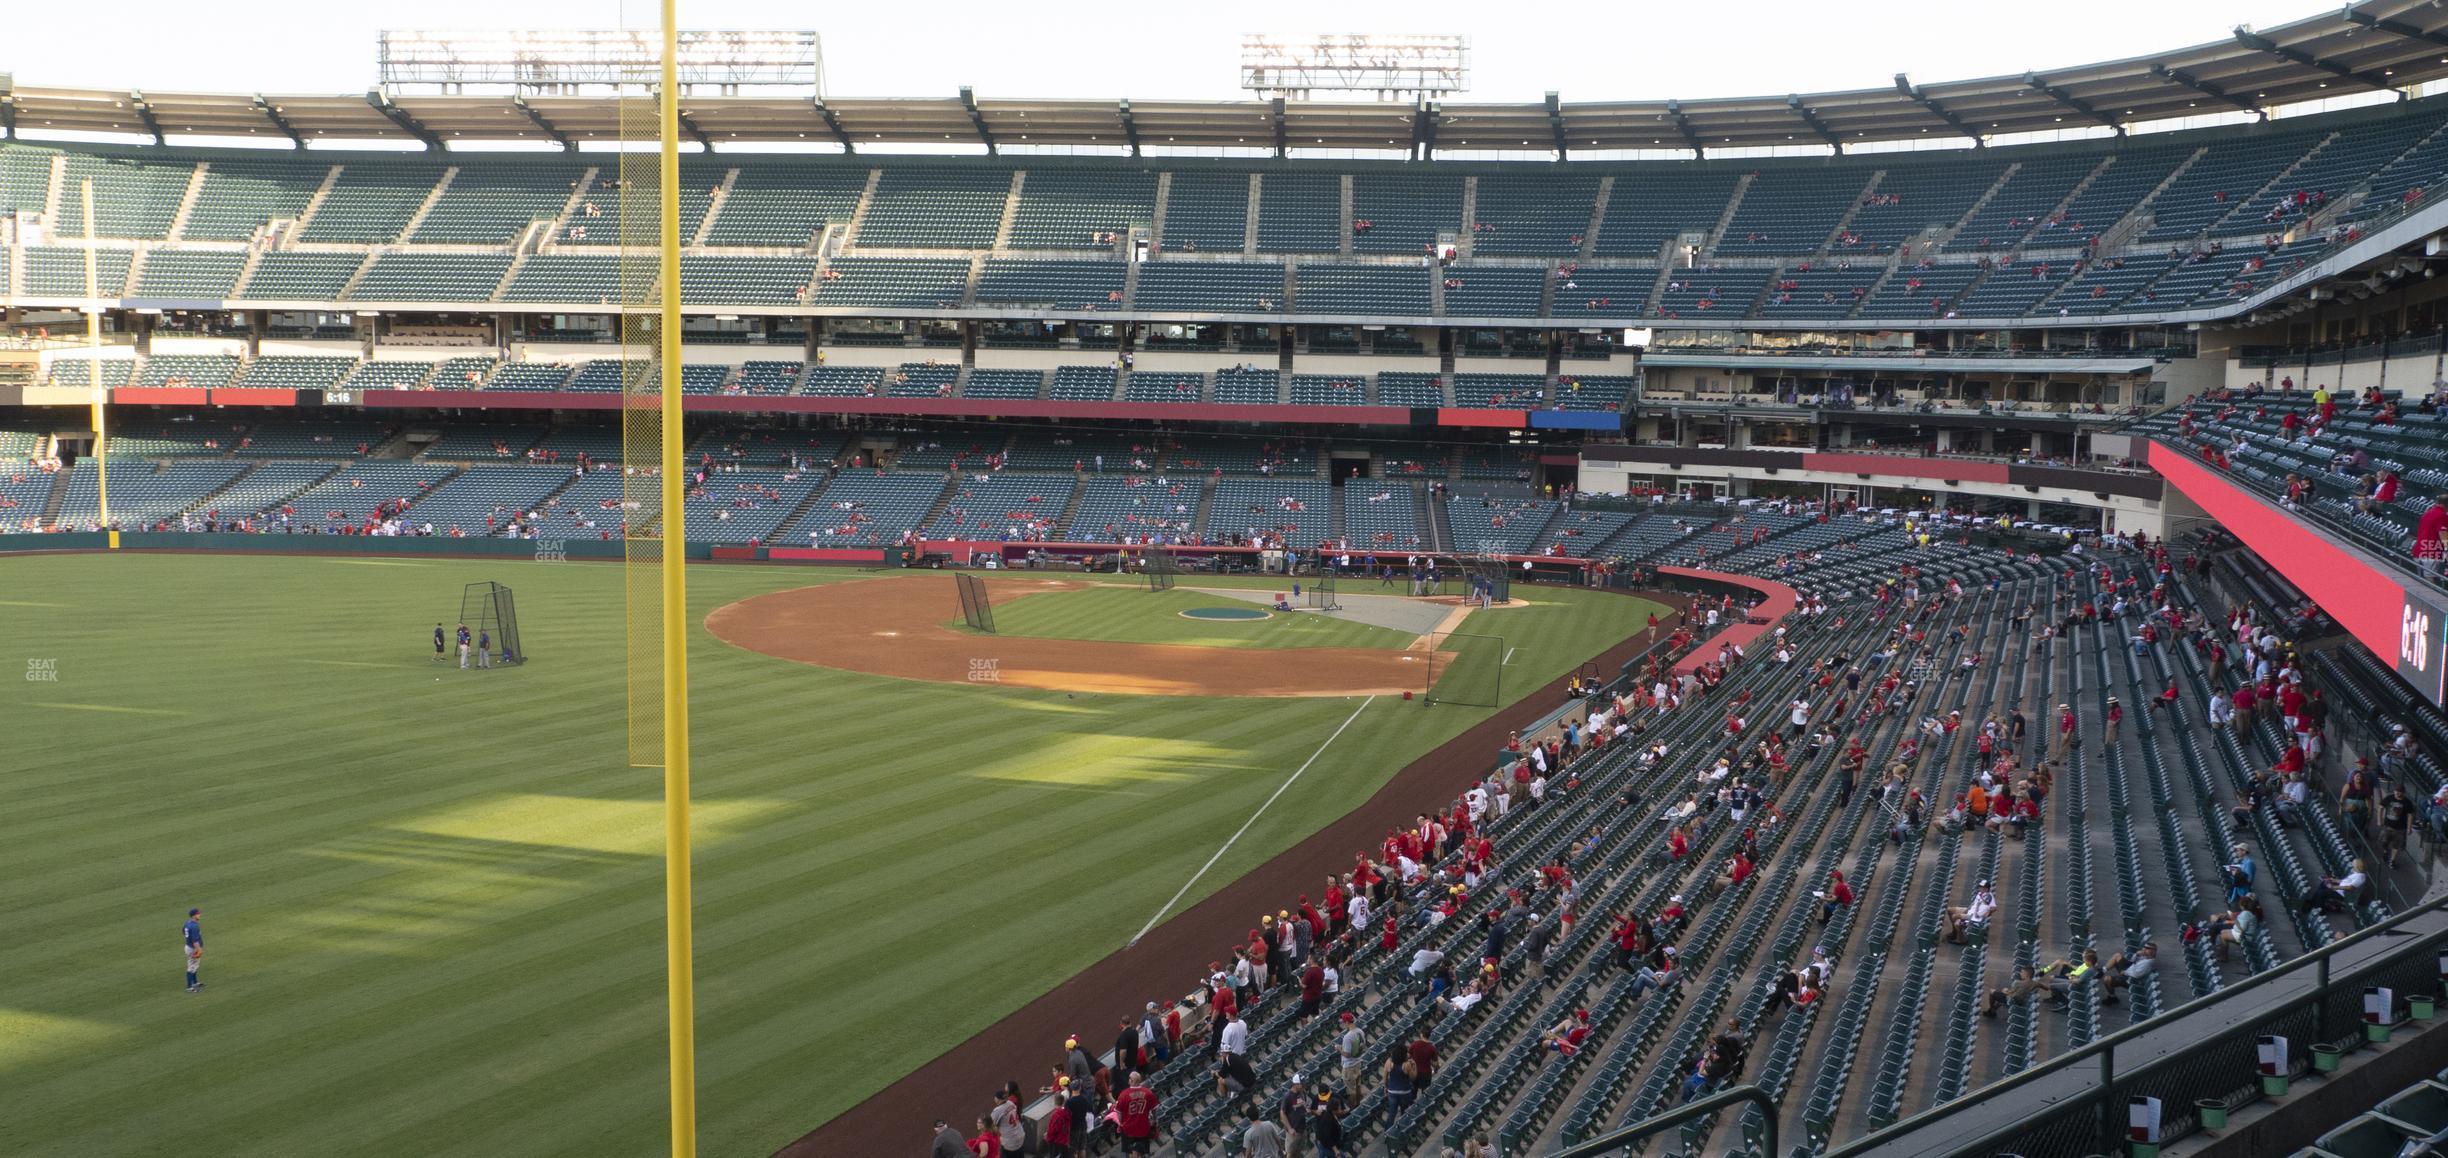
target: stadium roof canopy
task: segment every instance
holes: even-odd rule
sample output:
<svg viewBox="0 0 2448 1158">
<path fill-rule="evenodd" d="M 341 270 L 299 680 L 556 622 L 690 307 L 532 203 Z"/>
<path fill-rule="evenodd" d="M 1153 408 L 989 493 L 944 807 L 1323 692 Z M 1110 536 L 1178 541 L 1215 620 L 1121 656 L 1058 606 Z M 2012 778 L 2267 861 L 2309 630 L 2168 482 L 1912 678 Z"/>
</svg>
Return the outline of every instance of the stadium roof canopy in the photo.
<svg viewBox="0 0 2448 1158">
<path fill-rule="evenodd" d="M 1971 138 L 2092 126 L 2112 128 L 2214 112 L 2257 111 L 2359 92 L 2399 92 L 2448 76 L 2448 10 L 2428 0 L 2369 0 L 2312 17 L 2187 48 L 2041 73 L 1916 85 L 1900 74 L 1889 88 L 1723 99 L 1475 104 L 983 99 L 818 99 L 783 96 L 689 96 L 683 103 L 683 133 L 702 144 L 834 142 L 848 146 L 1078 146 L 1195 148 L 1557 152 L 1728 148 Z M 548 140 L 566 146 L 621 138 L 620 107 L 607 97 L 412 94 L 266 95 L 115 91 L 17 85 L 0 91 L 0 129 L 172 136 L 287 136 L 292 142 L 394 140 L 441 148 L 454 141 Z"/>
</svg>

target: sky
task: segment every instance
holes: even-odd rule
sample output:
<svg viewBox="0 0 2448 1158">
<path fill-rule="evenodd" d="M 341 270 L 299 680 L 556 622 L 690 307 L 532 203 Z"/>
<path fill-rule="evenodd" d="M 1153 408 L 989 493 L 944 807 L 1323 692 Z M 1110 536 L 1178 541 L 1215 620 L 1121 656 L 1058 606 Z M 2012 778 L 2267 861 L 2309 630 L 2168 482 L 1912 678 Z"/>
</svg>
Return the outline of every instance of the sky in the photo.
<svg viewBox="0 0 2448 1158">
<path fill-rule="evenodd" d="M 1163 5 L 1086 0 L 1050 5 L 939 0 L 926 5 L 680 0 L 683 28 L 815 30 L 822 35 L 829 97 L 944 97 L 972 85 L 981 97 L 1236 99 L 1239 41 L 1242 33 L 1461 33 L 1471 38 L 1473 84 L 1457 101 L 1535 101 L 1553 89 L 1567 101 L 1686 99 L 1888 87 L 1898 71 L 1925 82 L 2040 71 L 2227 39 L 2238 22 L 2270 27 L 2336 7 L 2305 0 L 2059 0 L 2038 6 L 1979 1 L 1829 4 L 1822 0 L 1749 0 L 1740 4 L 1491 4 L 1420 0 L 1404 3 L 1247 0 L 1221 7 Z M 98 36 L 89 21 L 14 21 L 0 44 L 0 67 L 21 85 L 286 94 L 361 93 L 376 81 L 376 34 L 383 29 L 557 29 L 653 25 L 652 0 L 422 0 L 414 5 L 296 0 L 243 0 L 200 8 L 188 0 L 121 0 L 104 19 L 149 35 Z"/>
</svg>

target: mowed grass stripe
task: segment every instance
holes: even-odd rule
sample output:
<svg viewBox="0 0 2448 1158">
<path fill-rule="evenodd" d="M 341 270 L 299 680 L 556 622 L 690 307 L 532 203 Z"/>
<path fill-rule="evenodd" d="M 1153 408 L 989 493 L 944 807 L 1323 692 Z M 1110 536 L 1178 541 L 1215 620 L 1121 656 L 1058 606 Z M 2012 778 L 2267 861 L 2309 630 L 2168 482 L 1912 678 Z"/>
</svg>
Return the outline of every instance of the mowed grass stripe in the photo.
<svg viewBox="0 0 2448 1158">
<path fill-rule="evenodd" d="M 1100 585 L 1077 591 L 1037 593 L 998 602 L 994 610 L 997 634 L 1092 641 L 1262 648 L 1406 648 L 1417 636 L 1369 624 L 1297 612 L 1271 613 L 1267 618 L 1241 621 L 1210 621 L 1184 617 L 1181 612 L 1196 608 L 1226 608 L 1247 611 L 1266 610 L 1250 600 L 1177 588 L 1163 593 L 1116 585 Z M 1285 579 L 1274 590 L 1289 597 L 1294 582 Z"/>
<path fill-rule="evenodd" d="M 46 558 L 14 574 L 28 589 L 78 589 L 78 609 L 0 609 L 0 636 L 63 659 L 58 698 L 195 711 L 176 719 L 62 711 L 42 726 L 54 763 L 0 774 L 0 789 L 40 785 L 40 814 L 0 813 L 1 912 L 19 934 L 0 953 L 12 989 L 0 1004 L 69 1027 L 20 1046 L 0 1040 L 0 1078 L 27 1096 L 7 1131 L 12 1152 L 77 1154 L 201 1147 L 209 1152 L 655 1153 L 662 1142 L 661 898 L 656 770 L 621 767 L 619 573 L 592 567 L 309 568 L 310 560 L 120 557 Z M 784 663 L 695 638 L 701 1035 L 707 1153 L 765 1153 L 1115 947 L 1349 711 L 1349 703 L 1086 697 L 875 680 Z M 1364 796 L 1396 766 L 1477 714 L 1373 707 L 1211 876 L 1216 887 Z M 433 672 L 424 632 L 469 577 L 516 585 L 537 663 L 514 673 Z M 217 919 L 205 998 L 178 995 L 169 963 L 177 910 L 196 900 Z M 693 614 L 754 592 L 867 575 L 702 567 L 691 572 Z M 1590 651 L 1629 600 L 1573 611 Z"/>
</svg>

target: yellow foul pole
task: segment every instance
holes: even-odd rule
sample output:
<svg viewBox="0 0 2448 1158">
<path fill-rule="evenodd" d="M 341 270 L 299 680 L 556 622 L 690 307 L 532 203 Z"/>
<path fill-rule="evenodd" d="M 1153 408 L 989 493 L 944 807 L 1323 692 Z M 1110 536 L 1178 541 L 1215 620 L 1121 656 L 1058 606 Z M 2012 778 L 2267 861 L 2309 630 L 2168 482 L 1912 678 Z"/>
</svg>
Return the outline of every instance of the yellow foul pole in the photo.
<svg viewBox="0 0 2448 1158">
<path fill-rule="evenodd" d="M 696 1153 L 693 1021 L 693 959 L 685 556 L 680 267 L 676 0 L 661 0 L 661 52 L 658 102 L 660 289 L 661 466 L 663 533 L 661 565 L 664 663 L 667 951 L 672 1158 L 694 1158 Z"/>
<path fill-rule="evenodd" d="M 107 452 L 106 411 L 107 390 L 103 383 L 100 368 L 100 311 L 98 286 L 93 189 L 91 177 L 80 181 L 85 240 L 84 265 L 87 306 L 88 377 L 91 390 L 91 418 L 95 433 L 94 447 L 100 522 L 106 533 L 110 527 L 107 487 L 106 456 Z"/>
</svg>

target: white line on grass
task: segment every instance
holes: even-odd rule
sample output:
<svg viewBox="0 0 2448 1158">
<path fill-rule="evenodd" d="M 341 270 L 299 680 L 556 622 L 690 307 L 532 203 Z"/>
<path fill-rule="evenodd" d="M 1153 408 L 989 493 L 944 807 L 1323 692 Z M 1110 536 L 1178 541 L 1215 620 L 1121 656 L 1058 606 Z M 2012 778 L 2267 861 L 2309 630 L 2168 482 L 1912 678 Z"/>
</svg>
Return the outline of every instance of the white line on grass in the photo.
<svg viewBox="0 0 2448 1158">
<path fill-rule="evenodd" d="M 1238 840 L 1291 785 L 1298 780 L 1315 761 L 1373 701 L 1375 696 L 1371 695 L 1329 736 L 1295 772 L 1291 774 L 1239 829 L 1209 859 L 1126 943 L 1125 949 L 1134 947 Z"/>
<path fill-rule="evenodd" d="M 1508 648 L 1499 666 L 1508 666 L 1518 648 Z"/>
</svg>

